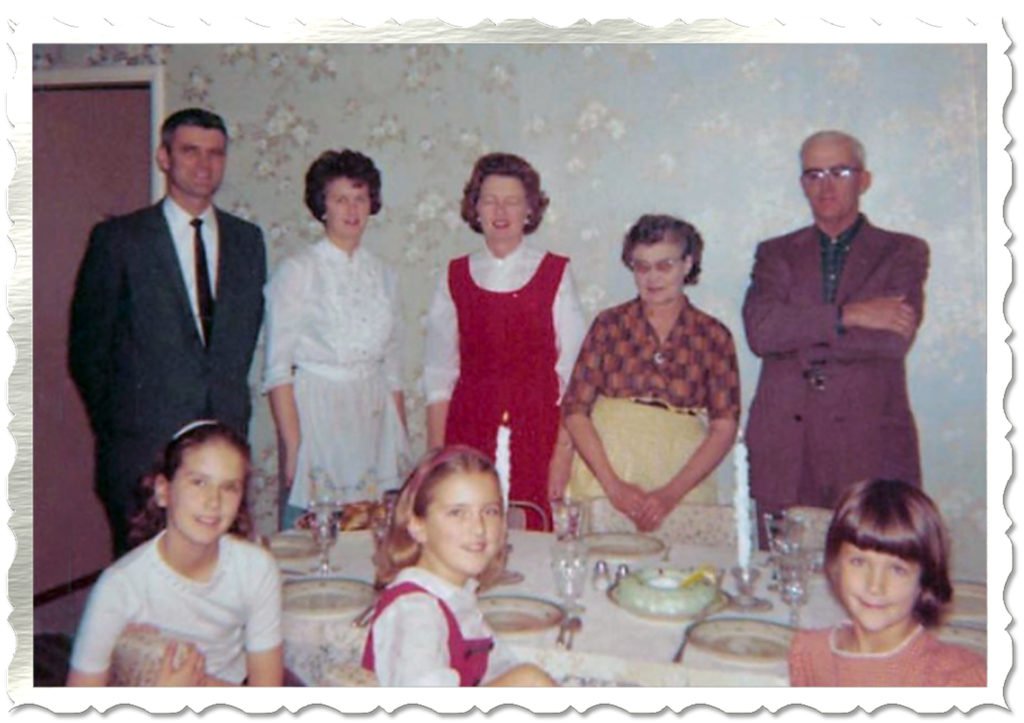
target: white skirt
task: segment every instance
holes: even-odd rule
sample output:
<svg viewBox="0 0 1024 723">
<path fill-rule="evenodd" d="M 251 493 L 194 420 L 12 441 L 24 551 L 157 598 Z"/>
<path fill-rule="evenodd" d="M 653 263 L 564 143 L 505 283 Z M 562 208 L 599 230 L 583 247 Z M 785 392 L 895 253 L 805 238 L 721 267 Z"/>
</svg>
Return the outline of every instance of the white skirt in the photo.
<svg viewBox="0 0 1024 723">
<path fill-rule="evenodd" d="M 411 462 L 407 438 L 394 403 L 392 391 L 388 389 L 380 365 L 359 365 L 352 369 L 331 369 L 328 377 L 321 368 L 315 372 L 300 367 L 295 373 L 294 392 L 299 416 L 301 437 L 295 479 L 289 497 L 289 505 L 307 508 L 311 497 L 310 473 L 318 470 L 323 472 L 339 491 L 338 501 L 347 503 L 378 498 L 384 490 L 400 487 Z"/>
</svg>

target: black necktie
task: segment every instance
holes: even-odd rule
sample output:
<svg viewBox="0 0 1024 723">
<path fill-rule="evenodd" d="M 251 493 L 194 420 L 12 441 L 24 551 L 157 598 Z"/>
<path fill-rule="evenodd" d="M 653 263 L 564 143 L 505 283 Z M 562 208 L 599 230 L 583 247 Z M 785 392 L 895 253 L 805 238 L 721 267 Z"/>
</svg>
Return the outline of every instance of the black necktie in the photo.
<svg viewBox="0 0 1024 723">
<path fill-rule="evenodd" d="M 212 295 L 205 249 L 200 230 L 203 222 L 201 218 L 195 218 L 190 222 L 194 229 L 194 245 L 196 284 L 200 320 L 205 344 L 209 345 L 214 309 L 214 303 Z"/>
</svg>

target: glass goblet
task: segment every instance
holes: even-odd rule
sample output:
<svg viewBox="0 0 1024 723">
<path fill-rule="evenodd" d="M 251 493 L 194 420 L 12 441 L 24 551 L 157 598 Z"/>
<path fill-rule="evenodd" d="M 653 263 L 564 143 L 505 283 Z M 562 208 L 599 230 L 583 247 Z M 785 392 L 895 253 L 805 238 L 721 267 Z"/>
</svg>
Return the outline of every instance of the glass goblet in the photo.
<svg viewBox="0 0 1024 723">
<path fill-rule="evenodd" d="M 330 476 L 322 469 L 317 467 L 312 469 L 309 474 L 311 499 L 309 508 L 312 518 L 310 524 L 314 540 L 319 549 L 319 560 L 313 571 L 321 575 L 326 575 L 332 572 L 329 560 L 329 550 L 337 539 L 339 524 L 338 516 L 342 507 L 340 490 L 335 485 Z"/>
<path fill-rule="evenodd" d="M 570 539 L 563 542 L 556 542 L 552 550 L 551 566 L 555 582 L 557 594 L 562 601 L 567 612 L 570 616 L 577 615 L 585 609 L 581 602 L 588 574 L 588 560 L 586 547 L 575 540 Z"/>
<path fill-rule="evenodd" d="M 766 587 L 770 591 L 775 591 L 779 589 L 778 582 L 779 575 L 778 570 L 776 548 L 776 538 L 781 536 L 784 523 L 784 512 L 765 512 L 762 517 L 765 529 L 766 539 L 768 547 L 768 554 L 765 562 L 771 571 L 770 580 Z"/>
<path fill-rule="evenodd" d="M 314 541 L 319 549 L 319 562 L 313 570 L 321 575 L 326 575 L 332 572 L 329 560 L 329 552 L 331 547 L 337 539 L 339 525 L 335 506 L 326 504 L 314 503 L 311 507 L 312 516 L 311 525 Z"/>
<path fill-rule="evenodd" d="M 807 579 L 810 567 L 808 558 L 804 552 L 798 551 L 788 555 L 780 555 L 777 561 L 779 573 L 780 596 L 783 602 L 790 607 L 790 624 L 794 627 L 799 627 L 800 608 L 808 602 Z"/>
<path fill-rule="evenodd" d="M 582 508 L 579 502 L 568 499 L 556 499 L 550 501 L 552 516 L 553 529 L 557 540 L 574 539 L 580 537 L 581 529 Z"/>
</svg>

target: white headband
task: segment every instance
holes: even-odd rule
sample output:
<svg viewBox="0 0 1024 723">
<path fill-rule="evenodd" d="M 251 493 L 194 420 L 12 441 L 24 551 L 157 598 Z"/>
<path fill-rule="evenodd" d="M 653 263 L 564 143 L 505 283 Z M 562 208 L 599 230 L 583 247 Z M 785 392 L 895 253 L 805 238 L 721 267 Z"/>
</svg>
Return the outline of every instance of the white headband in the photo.
<svg viewBox="0 0 1024 723">
<path fill-rule="evenodd" d="M 206 426 L 211 426 L 220 424 L 219 420 L 207 419 L 200 419 L 188 423 L 181 428 L 172 436 L 171 441 L 175 441 L 187 433 L 199 427 Z"/>
</svg>

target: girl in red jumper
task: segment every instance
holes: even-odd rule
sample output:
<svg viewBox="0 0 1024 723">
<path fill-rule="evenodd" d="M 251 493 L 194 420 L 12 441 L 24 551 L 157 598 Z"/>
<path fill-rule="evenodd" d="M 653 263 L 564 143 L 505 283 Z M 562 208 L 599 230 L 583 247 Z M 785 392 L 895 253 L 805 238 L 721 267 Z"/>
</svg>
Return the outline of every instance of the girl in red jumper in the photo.
<svg viewBox="0 0 1024 723">
<path fill-rule="evenodd" d="M 400 494 L 391 527 L 375 558 L 379 582 L 388 583 L 378 602 L 363 658 L 363 666 L 375 672 L 382 686 L 554 685 L 551 679 L 536 666 L 519 663 L 488 626 L 477 605 L 476 592 L 480 580 L 487 580 L 500 572 L 505 535 L 504 513 L 497 474 L 488 458 L 470 447 L 456 446 L 428 453 L 406 482 Z"/>
<path fill-rule="evenodd" d="M 833 629 L 797 631 L 789 652 L 790 683 L 795 686 L 980 686 L 986 685 L 986 659 L 962 647 L 941 642 L 929 631 L 939 624 L 943 609 L 953 597 L 947 569 L 948 544 L 940 514 L 931 500 L 916 487 L 900 481 L 872 480 L 852 486 L 838 503 L 826 539 L 825 570 L 832 591 L 851 619 Z"/>
</svg>

